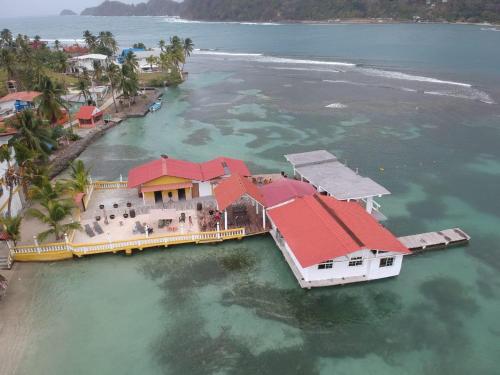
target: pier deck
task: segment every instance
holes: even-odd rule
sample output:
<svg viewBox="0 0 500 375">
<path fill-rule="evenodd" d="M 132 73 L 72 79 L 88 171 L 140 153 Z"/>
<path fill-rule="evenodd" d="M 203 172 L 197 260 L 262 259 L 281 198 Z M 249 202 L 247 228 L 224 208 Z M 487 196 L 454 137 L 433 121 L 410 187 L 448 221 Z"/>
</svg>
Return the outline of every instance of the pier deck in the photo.
<svg viewBox="0 0 500 375">
<path fill-rule="evenodd" d="M 443 248 L 456 245 L 462 245 L 467 243 L 470 241 L 471 237 L 458 227 L 450 229 L 413 235 L 400 237 L 398 239 L 415 254 L 426 250 L 430 250 L 439 248 Z"/>
</svg>

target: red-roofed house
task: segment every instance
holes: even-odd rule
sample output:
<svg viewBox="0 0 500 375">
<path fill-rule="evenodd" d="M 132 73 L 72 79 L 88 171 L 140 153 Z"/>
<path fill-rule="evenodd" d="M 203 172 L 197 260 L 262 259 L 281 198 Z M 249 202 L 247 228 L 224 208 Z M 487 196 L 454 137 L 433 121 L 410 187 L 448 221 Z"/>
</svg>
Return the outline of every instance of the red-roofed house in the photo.
<svg viewBox="0 0 500 375">
<path fill-rule="evenodd" d="M 142 194 L 145 204 L 150 204 L 189 199 L 200 197 L 211 196 L 213 193 L 213 186 L 220 182 L 221 178 L 227 177 L 234 174 L 242 174 L 246 176 L 251 175 L 244 162 L 240 160 L 222 157 L 203 163 L 197 163 L 165 157 L 160 158 L 136 167 L 129 171 L 128 180 L 128 188 L 137 188 L 140 194 Z"/>
<path fill-rule="evenodd" d="M 259 207 L 262 223 L 262 227 L 265 229 L 266 225 L 265 202 L 264 197 L 257 185 L 247 178 L 238 174 L 233 174 L 215 187 L 214 192 L 218 209 L 224 211 L 224 229 L 228 230 L 228 208 L 234 205 L 244 207 L 246 207 L 245 201 L 249 201 L 251 205 L 256 207 L 256 215 L 259 215 Z M 231 212 L 231 221 L 238 221 L 235 217 L 239 214 L 232 209 Z M 245 211 L 244 216 L 248 215 Z"/>
<path fill-rule="evenodd" d="M 301 286 L 307 288 L 364 281 L 396 276 L 400 273 L 403 257 L 410 252 L 394 235 L 385 228 L 361 206 L 355 202 L 338 201 L 334 198 L 317 194 L 297 198 L 290 202 L 267 210 L 272 227 L 271 233 L 293 271 Z"/>
<path fill-rule="evenodd" d="M 77 112 L 76 117 L 79 123 L 79 128 L 92 128 L 102 123 L 103 117 L 103 112 L 98 108 L 94 106 L 81 106 L 78 113 Z"/>
</svg>

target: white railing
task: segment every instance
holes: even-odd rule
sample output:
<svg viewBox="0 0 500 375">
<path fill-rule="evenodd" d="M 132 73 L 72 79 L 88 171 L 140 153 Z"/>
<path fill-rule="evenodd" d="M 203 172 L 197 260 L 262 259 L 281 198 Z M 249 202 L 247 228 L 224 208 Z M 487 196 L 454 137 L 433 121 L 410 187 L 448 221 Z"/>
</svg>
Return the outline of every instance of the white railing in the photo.
<svg viewBox="0 0 500 375">
<path fill-rule="evenodd" d="M 122 189 L 127 188 L 127 181 L 94 181 L 92 184 L 96 190 L 113 189 Z"/>
<path fill-rule="evenodd" d="M 212 242 L 245 237 L 245 228 L 206 232 L 186 233 L 173 234 L 163 236 L 145 237 L 122 241 L 114 241 L 98 243 L 75 244 L 71 243 L 54 243 L 42 245 L 23 246 L 19 246 L 13 249 L 13 254 L 27 254 L 46 253 L 62 251 L 70 252 L 80 255 L 121 251 L 131 249 L 140 249 L 152 247 L 166 246 L 184 243 Z"/>
</svg>

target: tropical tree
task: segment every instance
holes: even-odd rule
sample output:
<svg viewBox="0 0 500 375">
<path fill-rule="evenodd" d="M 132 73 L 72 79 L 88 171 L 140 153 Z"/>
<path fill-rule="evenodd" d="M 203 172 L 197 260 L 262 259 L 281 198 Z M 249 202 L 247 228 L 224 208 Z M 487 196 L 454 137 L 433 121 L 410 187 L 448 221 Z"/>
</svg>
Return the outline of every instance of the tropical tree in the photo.
<svg viewBox="0 0 500 375">
<path fill-rule="evenodd" d="M 118 110 L 116 102 L 116 92 L 117 88 L 120 84 L 121 80 L 121 71 L 119 67 L 115 64 L 111 63 L 107 65 L 106 70 L 106 74 L 110 85 L 113 102 L 116 114 Z"/>
<path fill-rule="evenodd" d="M 3 230 L 14 244 L 15 247 L 21 236 L 20 232 L 22 220 L 22 215 L 16 216 L 10 216 L 0 217 L 0 224 Z"/>
<path fill-rule="evenodd" d="M 71 203 L 71 199 L 63 196 L 69 189 L 66 183 L 62 181 L 56 181 L 53 185 L 47 175 L 43 175 L 38 181 L 29 188 L 28 194 L 29 198 L 35 201 L 42 203 L 47 203 L 54 200 L 63 201 L 67 203 Z"/>
<path fill-rule="evenodd" d="M 89 49 L 90 50 L 94 50 L 96 46 L 97 42 L 97 37 L 92 34 L 89 30 L 85 30 L 83 34 L 83 37 L 87 46 Z"/>
<path fill-rule="evenodd" d="M 57 38 L 54 43 L 54 48 L 57 50 L 55 51 L 59 51 L 61 44 L 59 40 Z"/>
<path fill-rule="evenodd" d="M 93 68 L 93 75 L 94 79 L 96 82 L 100 82 L 102 78 L 103 74 L 103 67 L 100 61 L 96 60 L 93 60 L 92 64 Z"/>
<path fill-rule="evenodd" d="M 78 230 L 82 228 L 79 222 L 66 222 L 71 215 L 74 205 L 68 201 L 60 200 L 50 200 L 45 202 L 40 203 L 41 207 L 40 209 L 36 208 L 30 208 L 27 212 L 28 215 L 37 219 L 41 222 L 49 226 L 49 229 L 38 234 L 38 240 L 43 241 L 50 235 L 55 235 L 56 240 L 61 240 L 64 233 L 73 230 Z"/>
<path fill-rule="evenodd" d="M 11 121 L 12 126 L 16 129 L 16 134 L 11 138 L 10 143 L 19 142 L 26 146 L 29 149 L 37 153 L 41 157 L 39 158 L 44 160 L 56 143 L 48 126 L 46 126 L 40 118 L 36 116 L 34 112 L 30 110 L 24 110 L 16 115 L 13 121 Z"/>
<path fill-rule="evenodd" d="M 158 42 L 160 43 L 158 44 L 162 52 L 164 52 L 166 49 L 166 43 L 164 39 L 162 39 Z"/>
<path fill-rule="evenodd" d="M 6 216 L 9 217 L 11 216 L 12 202 L 13 197 L 14 189 L 17 185 L 19 181 L 16 171 L 15 164 L 13 163 L 11 150 L 8 144 L 5 144 L 0 147 L 0 163 L 6 163 L 6 166 L 4 174 L 1 180 L 1 184 L 6 186 L 8 190 L 8 194 L 7 209 Z"/>
<path fill-rule="evenodd" d="M 123 65 L 127 65 L 133 72 L 137 72 L 139 68 L 138 60 L 135 54 L 131 51 L 130 51 L 126 54 L 125 59 Z"/>
<path fill-rule="evenodd" d="M 70 164 L 70 168 L 71 170 L 70 175 L 70 179 L 66 181 L 67 186 L 71 192 L 76 193 L 86 193 L 88 187 L 90 183 L 90 169 L 87 168 L 82 160 L 78 159 Z"/>
<path fill-rule="evenodd" d="M 145 58 L 146 61 L 150 66 L 151 71 L 153 71 L 153 65 L 157 64 L 158 60 L 157 56 L 151 55 Z"/>
<path fill-rule="evenodd" d="M 79 97 L 83 97 L 86 104 L 92 97 L 91 93 L 90 92 L 90 80 L 85 70 L 83 76 L 79 77 L 77 82 L 76 87 L 79 93 Z"/>
<path fill-rule="evenodd" d="M 137 95 L 139 88 L 138 78 L 134 71 L 130 67 L 129 65 L 123 64 L 121 73 L 120 78 L 119 86 L 122 92 L 124 97 L 128 99 L 129 104 L 129 108 Z"/>
<path fill-rule="evenodd" d="M 64 100 L 61 98 L 65 91 L 61 84 L 55 83 L 47 76 L 41 76 L 38 84 L 35 88 L 42 94 L 37 98 L 38 106 L 37 112 L 40 116 L 54 124 L 61 117 Z"/>
<path fill-rule="evenodd" d="M 12 45 L 13 41 L 13 36 L 10 30 L 6 28 L 4 28 L 0 33 L 0 46 L 3 47 L 9 47 Z"/>
<path fill-rule="evenodd" d="M 190 56 L 194 49 L 194 44 L 191 38 L 185 38 L 183 42 L 183 48 L 185 59 L 185 60 Z"/>
<path fill-rule="evenodd" d="M 22 188 L 25 197 L 29 197 L 28 190 L 31 183 L 37 183 L 41 175 L 46 175 L 45 165 L 41 163 L 37 163 L 39 156 L 37 153 L 18 141 L 14 141 L 11 145 L 15 152 L 15 158 L 18 169 L 17 171 L 19 182 Z"/>
<path fill-rule="evenodd" d="M 0 66 L 4 67 L 7 73 L 7 76 L 9 80 L 14 78 L 15 74 L 15 69 L 16 65 L 15 56 L 9 49 L 3 48 L 1 49 L 0 50 Z"/>
</svg>

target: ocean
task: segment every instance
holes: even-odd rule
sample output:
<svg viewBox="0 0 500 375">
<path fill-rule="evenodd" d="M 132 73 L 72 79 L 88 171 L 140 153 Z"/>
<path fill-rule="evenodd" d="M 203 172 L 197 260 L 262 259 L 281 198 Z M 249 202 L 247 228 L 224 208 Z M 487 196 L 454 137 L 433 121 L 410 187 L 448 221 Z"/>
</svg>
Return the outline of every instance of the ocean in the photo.
<svg viewBox="0 0 500 375">
<path fill-rule="evenodd" d="M 351 166 L 385 186 L 393 195 L 379 199 L 389 227 L 398 236 L 459 226 L 472 236 L 471 245 L 406 258 L 399 278 L 309 291 L 301 290 L 270 236 L 210 246 L 184 246 L 146 251 L 129 257 L 118 255 L 95 256 L 73 261 L 37 265 L 34 298 L 25 305 L 28 343 L 16 374 L 471 374 L 498 374 L 500 349 L 500 262 L 499 257 L 500 193 L 500 33 L 484 27 L 471 25 L 420 24 L 318 25 L 191 22 L 167 17 L 101 18 L 89 17 L 0 18 L 0 27 L 48 39 L 79 40 L 84 30 L 111 30 L 123 48 L 138 41 L 150 46 L 175 34 L 193 39 L 197 49 L 186 66 L 190 76 L 182 86 L 165 90 L 163 109 L 144 118 L 128 120 L 91 145 L 81 156 L 96 178 L 116 179 L 126 176 L 129 168 L 163 154 L 198 161 L 221 155 L 244 159 L 253 172 L 291 171 L 283 154 L 325 148 Z"/>
</svg>

